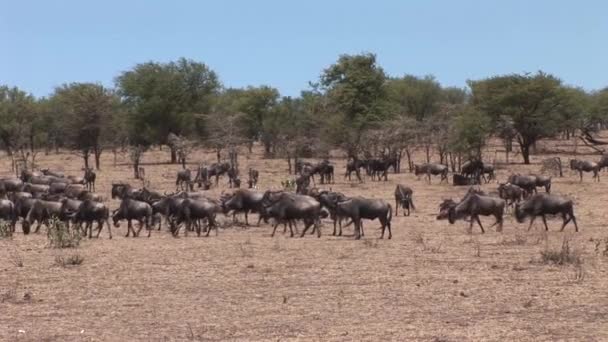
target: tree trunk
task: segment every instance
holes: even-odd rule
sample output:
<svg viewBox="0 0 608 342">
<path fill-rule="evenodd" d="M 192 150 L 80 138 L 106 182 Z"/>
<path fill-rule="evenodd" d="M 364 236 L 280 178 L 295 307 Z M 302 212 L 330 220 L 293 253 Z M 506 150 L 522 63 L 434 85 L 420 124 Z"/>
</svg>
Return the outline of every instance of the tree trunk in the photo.
<svg viewBox="0 0 608 342">
<path fill-rule="evenodd" d="M 175 148 L 171 147 L 170 146 L 171 163 L 172 164 L 176 164 L 177 162 L 177 154 Z"/>
<path fill-rule="evenodd" d="M 134 177 L 135 179 L 139 179 L 139 159 L 136 159 L 133 164 L 134 170 Z"/>
<path fill-rule="evenodd" d="M 425 147 L 426 153 L 426 162 L 429 163 L 430 163 L 430 147 L 431 149 L 430 145 L 426 145 Z"/>
<path fill-rule="evenodd" d="M 411 159 L 411 152 L 409 148 L 406 148 L 405 151 L 407 159 L 408 165 L 408 169 L 411 174 L 413 171 L 413 163 Z"/>
<path fill-rule="evenodd" d="M 287 157 L 288 169 L 288 174 L 292 175 L 292 166 L 291 157 L 288 153 Z"/>
<path fill-rule="evenodd" d="M 522 143 L 521 145 L 521 149 L 522 155 L 524 162 L 526 165 L 530 164 L 530 157 L 529 159 L 530 153 L 530 148 L 531 144 L 529 143 Z"/>
<path fill-rule="evenodd" d="M 88 150 L 83 150 L 82 153 L 83 158 L 84 162 L 84 166 L 85 168 L 89 168 L 89 154 L 90 154 Z"/>
<path fill-rule="evenodd" d="M 100 158 L 102 153 L 102 149 L 98 146 L 97 145 L 94 149 L 94 153 L 95 165 L 96 170 L 100 170 Z"/>
<path fill-rule="evenodd" d="M 252 153 L 253 143 L 253 141 L 249 141 L 247 145 L 248 145 L 248 149 L 249 153 Z"/>
<path fill-rule="evenodd" d="M 221 149 L 217 148 L 219 149 L 216 149 L 217 162 L 220 163 L 221 161 Z"/>
</svg>

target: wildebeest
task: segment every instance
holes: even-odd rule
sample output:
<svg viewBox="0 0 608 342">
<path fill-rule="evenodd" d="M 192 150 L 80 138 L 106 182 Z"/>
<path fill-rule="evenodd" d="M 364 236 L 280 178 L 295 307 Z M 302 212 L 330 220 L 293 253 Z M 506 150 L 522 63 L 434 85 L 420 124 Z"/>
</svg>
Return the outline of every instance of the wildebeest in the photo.
<svg viewBox="0 0 608 342">
<path fill-rule="evenodd" d="M 112 239 L 111 227 L 109 221 L 109 209 L 102 203 L 89 200 L 84 200 L 79 206 L 72 215 L 75 224 L 85 223 L 84 232 L 84 236 L 89 230 L 89 238 L 92 238 L 93 223 L 97 221 L 97 229 L 98 229 L 96 237 L 98 238 L 101 232 L 104 223 L 106 223 L 109 235 L 109 239 Z"/>
<path fill-rule="evenodd" d="M 377 179 L 379 181 L 383 178 L 386 182 L 388 179 L 388 170 L 391 165 L 391 161 L 384 159 L 371 159 L 368 163 L 368 169 L 372 180 Z"/>
<path fill-rule="evenodd" d="M 0 180 L 4 185 L 5 191 L 10 192 L 15 192 L 22 191 L 23 183 L 24 185 L 23 181 L 17 178 L 9 178 L 5 179 Z"/>
<path fill-rule="evenodd" d="M 214 227 L 218 236 L 218 227 L 215 218 L 216 214 L 222 211 L 220 204 L 215 201 L 207 200 L 198 200 L 187 198 L 178 206 L 177 222 L 175 227 L 172 232 L 173 236 L 177 236 L 179 233 L 179 228 L 182 222 L 186 223 L 185 235 L 187 236 L 187 231 L 191 229 L 192 224 L 200 220 L 206 219 L 208 222 L 208 228 L 205 236 L 209 236 L 211 229 Z M 200 236 L 201 230 L 200 225 L 197 225 L 197 235 Z"/>
<path fill-rule="evenodd" d="M 369 199 L 361 197 L 354 197 L 336 203 L 337 211 L 338 215 L 350 218 L 353 222 L 355 226 L 355 238 L 358 239 L 364 234 L 362 227 L 362 219 L 368 219 L 370 220 L 379 219 L 382 229 L 381 238 L 383 238 L 386 230 L 388 227 L 388 239 L 392 238 L 391 224 L 392 214 L 392 207 L 386 201 L 379 199 Z"/>
<path fill-rule="evenodd" d="M 11 194 L 10 199 L 15 205 L 15 211 L 18 219 L 20 217 L 25 220 L 26 217 L 32 207 L 37 200 L 33 198 L 31 194 L 23 192 L 17 192 Z M 22 229 L 24 234 L 29 234 L 30 230 L 30 226 L 26 224 L 22 224 Z"/>
<path fill-rule="evenodd" d="M 545 190 L 545 192 L 550 193 L 551 191 L 552 178 L 548 176 L 538 175 L 531 175 L 535 177 L 536 177 L 536 187 L 543 187 Z"/>
<path fill-rule="evenodd" d="M 111 194 L 111 198 L 113 199 L 117 198 L 122 199 L 126 197 L 132 197 L 134 191 L 137 191 L 130 184 L 126 183 L 112 183 Z"/>
<path fill-rule="evenodd" d="M 259 172 L 256 170 L 252 168 L 249 168 L 248 175 L 248 186 L 250 189 L 253 188 L 257 188 L 257 185 L 259 177 Z"/>
<path fill-rule="evenodd" d="M 573 204 L 572 200 L 560 196 L 549 194 L 538 194 L 531 197 L 522 203 L 518 204 L 515 208 L 515 216 L 518 222 L 523 223 L 526 217 L 531 217 L 530 224 L 528 228 L 529 231 L 536 217 L 541 216 L 546 230 L 548 230 L 546 219 L 546 215 L 552 215 L 561 214 L 563 219 L 563 224 L 560 230 L 562 232 L 568 222 L 572 221 L 575 226 L 575 231 L 578 232 L 578 228 L 573 209 Z"/>
<path fill-rule="evenodd" d="M 40 171 L 43 175 L 48 176 L 50 176 L 60 178 L 65 178 L 65 174 L 62 172 L 57 171 L 53 171 L 49 169 L 41 169 Z"/>
<path fill-rule="evenodd" d="M 20 179 L 24 182 L 30 182 L 30 180 L 34 177 L 41 177 L 45 175 L 41 172 L 37 171 L 31 171 L 24 169 L 22 169 L 20 175 Z"/>
<path fill-rule="evenodd" d="M 303 193 L 307 192 L 310 187 L 310 177 L 306 174 L 302 174 L 295 180 L 296 188 L 296 193 L 301 194 L 305 194 Z"/>
<path fill-rule="evenodd" d="M 409 187 L 405 186 L 399 183 L 396 187 L 394 194 L 395 196 L 395 216 L 398 216 L 398 209 L 400 206 L 403 208 L 405 217 L 410 215 L 410 208 L 416 210 L 414 205 L 413 198 L 413 190 Z M 407 209 L 407 215 L 406 211 Z"/>
<path fill-rule="evenodd" d="M 483 166 L 482 178 L 485 180 L 485 183 L 489 183 L 491 181 L 495 179 L 495 169 L 494 165 L 485 163 Z M 486 177 L 487 174 L 487 179 Z"/>
<path fill-rule="evenodd" d="M 348 176 L 349 182 L 351 179 L 351 175 L 354 171 L 357 177 L 357 178 L 361 183 L 362 181 L 360 170 L 362 168 L 367 169 L 367 163 L 364 161 L 357 159 L 354 160 L 350 160 L 347 162 L 345 176 L 344 174 L 344 178 L 345 180 Z"/>
<path fill-rule="evenodd" d="M 25 183 L 24 184 L 22 190 L 22 191 L 31 193 L 33 195 L 37 194 L 48 193 L 51 186 L 47 185 L 26 183 Z"/>
<path fill-rule="evenodd" d="M 276 220 L 271 236 L 274 236 L 277 227 L 280 223 L 289 224 L 291 236 L 293 237 L 292 222 L 297 220 L 301 220 L 306 224 L 301 234 L 302 238 L 310 227 L 314 225 L 313 232 L 317 232 L 319 238 L 321 234 L 319 225 L 322 212 L 320 202 L 310 196 L 300 195 L 284 192 L 275 192 L 267 191 L 264 195 L 263 202 L 265 215 Z"/>
<path fill-rule="evenodd" d="M 84 171 L 84 177 L 83 175 L 84 180 L 84 184 L 87 190 L 95 192 L 96 174 L 92 168 L 85 168 Z"/>
<path fill-rule="evenodd" d="M 469 178 L 474 180 L 474 184 L 480 184 L 480 179 L 484 172 L 485 165 L 481 160 L 477 159 L 472 159 L 465 162 L 461 167 L 461 173 L 464 177 Z"/>
<path fill-rule="evenodd" d="M 240 184 L 239 171 L 235 167 L 231 167 L 227 172 L 227 175 L 229 179 L 229 188 L 240 188 Z"/>
<path fill-rule="evenodd" d="M 168 223 L 171 229 L 174 229 L 173 219 L 177 217 L 178 213 L 178 209 L 182 202 L 188 197 L 187 193 L 183 192 L 182 193 L 166 196 L 156 202 L 152 203 L 153 215 L 160 214 L 165 217 L 166 222 Z M 159 221 L 159 231 L 162 227 L 162 221 Z"/>
<path fill-rule="evenodd" d="M 49 185 L 49 187 L 48 192 L 51 194 L 59 194 L 63 193 L 70 183 L 64 182 L 55 182 Z"/>
<path fill-rule="evenodd" d="M 453 179 L 452 182 L 454 186 L 469 186 L 478 184 L 478 182 L 475 178 L 466 177 L 460 174 L 454 173 L 452 176 Z"/>
<path fill-rule="evenodd" d="M 248 213 L 258 213 L 260 216 L 258 220 L 258 227 L 263 217 L 263 205 L 262 203 L 264 194 L 260 192 L 244 189 L 237 190 L 230 196 L 223 198 L 221 205 L 224 213 L 227 214 L 233 211 L 233 220 L 235 220 L 237 213 L 245 213 L 245 224 L 248 225 Z"/>
<path fill-rule="evenodd" d="M 524 190 L 520 187 L 514 184 L 508 183 L 503 184 L 501 183 L 498 187 L 499 197 L 505 200 L 507 207 L 513 206 L 518 203 L 523 199 Z"/>
<path fill-rule="evenodd" d="M 570 166 L 572 170 L 579 172 L 580 178 L 581 183 L 583 179 L 583 172 L 593 172 L 593 178 L 598 182 L 600 181 L 600 177 L 599 172 L 601 167 L 600 164 L 590 161 L 585 161 L 576 159 L 572 159 L 570 162 Z"/>
<path fill-rule="evenodd" d="M 41 226 L 43 224 L 49 228 L 49 220 L 54 217 L 59 219 L 61 216 L 61 211 L 62 203 L 60 202 L 49 201 L 39 200 L 35 200 L 33 203 L 22 224 L 23 227 L 29 229 L 34 222 L 38 222 L 34 233 L 38 233 Z"/>
<path fill-rule="evenodd" d="M 480 195 L 476 193 L 468 193 L 461 202 L 449 208 L 448 217 L 450 224 L 454 224 L 457 219 L 470 216 L 470 221 L 469 230 L 472 230 L 473 223 L 474 219 L 478 224 L 482 233 L 486 233 L 479 218 L 479 215 L 488 216 L 492 215 L 496 218 L 496 222 L 491 227 L 498 225 L 497 231 L 502 231 L 503 220 L 503 216 L 505 208 L 505 201 L 502 199 L 488 196 Z"/>
<path fill-rule="evenodd" d="M 328 183 L 333 183 L 334 177 L 334 166 L 327 160 L 323 160 L 323 161 L 313 166 L 311 174 L 314 178 L 314 174 L 320 174 L 320 179 L 321 184 Z"/>
<path fill-rule="evenodd" d="M 218 185 L 219 181 L 219 176 L 226 174 L 231 167 L 232 166 L 228 163 L 215 163 L 211 165 L 210 165 L 208 169 L 207 170 L 207 177 L 215 177 L 215 182 L 216 186 Z"/>
<path fill-rule="evenodd" d="M 6 199 L 0 199 L 0 219 L 4 220 L 9 222 L 10 226 L 10 232 L 11 234 L 15 232 L 15 228 L 17 219 L 18 218 L 16 210 L 14 203 L 10 200 Z"/>
<path fill-rule="evenodd" d="M 131 199 L 132 198 L 124 197 L 118 209 L 114 211 L 112 217 L 115 227 L 119 227 L 119 222 L 122 220 L 127 220 L 128 226 L 126 237 L 129 237 L 130 233 L 133 232 L 133 237 L 139 236 L 141 229 L 145 226 L 148 231 L 148 237 L 150 237 L 151 231 L 150 223 L 153 215 L 152 208 L 148 203 Z M 132 220 L 136 220 L 139 221 L 139 228 L 136 233 L 132 225 Z"/>
<path fill-rule="evenodd" d="M 176 191 L 182 190 L 186 190 L 190 189 L 190 191 L 193 191 L 193 183 L 191 179 L 191 172 L 188 168 L 183 170 L 179 170 L 177 173 L 176 181 L 175 183 L 176 187 Z"/>
<path fill-rule="evenodd" d="M 532 193 L 536 193 L 536 176 L 525 175 L 513 174 L 508 179 L 508 183 L 514 184 L 518 186 L 524 190 L 524 198 L 532 194 Z"/>
<path fill-rule="evenodd" d="M 414 165 L 414 172 L 416 176 L 422 175 L 426 175 L 428 179 L 429 185 L 431 181 L 431 175 L 440 175 L 441 179 L 440 183 L 445 180 L 447 183 L 448 168 L 446 165 L 440 164 L 426 163 L 419 165 Z"/>
<path fill-rule="evenodd" d="M 320 191 L 316 196 L 317 200 L 319 201 L 323 208 L 327 209 L 332 220 L 334 229 L 332 235 L 336 236 L 336 230 L 338 224 L 339 226 L 339 232 L 338 236 L 342 236 L 342 231 L 341 218 L 338 214 L 337 207 L 337 203 L 346 200 L 347 198 L 343 193 L 331 191 Z"/>
</svg>

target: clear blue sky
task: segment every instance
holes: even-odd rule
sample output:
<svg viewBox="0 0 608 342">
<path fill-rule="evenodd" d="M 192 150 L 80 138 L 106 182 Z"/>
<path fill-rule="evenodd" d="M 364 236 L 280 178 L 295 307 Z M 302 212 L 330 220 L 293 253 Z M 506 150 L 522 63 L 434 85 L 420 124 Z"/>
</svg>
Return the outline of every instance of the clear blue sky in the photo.
<svg viewBox="0 0 608 342">
<path fill-rule="evenodd" d="M 567 83 L 590 90 L 608 87 L 608 1 L 519 0 L 399 1 L 314 0 L 298 1 L 281 0 L 203 1 L 106 0 L 98 1 L 73 0 L 55 1 L 0 0 L 0 84 L 16 85 L 39 96 L 48 95 L 54 87 L 66 82 L 89 81 L 112 85 L 115 76 L 140 62 L 174 60 L 182 56 L 206 63 L 218 73 L 226 87 L 268 84 L 276 87 L 285 95 L 297 95 L 342 53 L 374 52 L 387 72 L 392 75 L 413 74 L 417 75 L 434 74 L 443 85 L 464 86 L 467 79 L 475 79 L 497 74 L 543 70 L 558 75 Z"/>
</svg>

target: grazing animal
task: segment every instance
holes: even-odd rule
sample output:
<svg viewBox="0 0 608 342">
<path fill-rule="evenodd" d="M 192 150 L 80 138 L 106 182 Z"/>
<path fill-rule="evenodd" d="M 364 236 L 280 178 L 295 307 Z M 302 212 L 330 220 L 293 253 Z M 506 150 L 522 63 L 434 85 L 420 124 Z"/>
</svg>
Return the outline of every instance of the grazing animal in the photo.
<svg viewBox="0 0 608 342">
<path fill-rule="evenodd" d="M 89 231 L 88 237 L 92 239 L 93 223 L 97 221 L 97 233 L 96 238 L 99 238 L 104 223 L 106 223 L 109 235 L 109 239 L 112 239 L 111 227 L 109 221 L 109 210 L 105 205 L 105 204 L 89 200 L 84 200 L 78 207 L 72 215 L 72 218 L 76 224 L 85 223 L 84 236 Z"/>
<path fill-rule="evenodd" d="M 191 228 L 192 224 L 203 219 L 207 219 L 209 227 L 205 236 L 208 236 L 213 227 L 216 231 L 216 235 L 218 235 L 218 226 L 215 220 L 216 214 L 222 211 L 221 204 L 215 201 L 198 199 L 198 200 L 187 198 L 182 202 L 178 208 L 177 221 L 175 228 L 172 232 L 173 236 L 178 236 L 181 223 L 186 222 L 185 236 Z M 201 227 L 197 224 L 197 235 L 200 236 L 201 232 Z"/>
<path fill-rule="evenodd" d="M 386 159 L 373 159 L 368 162 L 368 169 L 371 176 L 372 181 L 376 179 L 379 181 L 383 178 L 386 182 L 388 179 L 388 168 L 392 165 L 390 161 Z"/>
<path fill-rule="evenodd" d="M 359 197 L 354 197 L 336 203 L 338 216 L 349 217 L 353 222 L 355 226 L 355 238 L 360 239 L 364 234 L 362 226 L 362 219 L 368 219 L 370 220 L 379 219 L 382 228 L 381 239 L 384 237 L 385 231 L 388 227 L 388 239 L 392 238 L 391 224 L 392 214 L 392 206 L 383 200 L 377 199 L 370 199 Z"/>
<path fill-rule="evenodd" d="M 224 214 L 233 213 L 233 221 L 236 221 L 236 213 L 245 213 L 245 224 L 248 225 L 248 212 L 257 213 L 260 215 L 258 221 L 258 227 L 264 216 L 263 203 L 264 193 L 259 192 L 246 189 L 238 189 L 230 196 L 223 198 L 221 205 Z"/>
<path fill-rule="evenodd" d="M 186 190 L 190 189 L 190 191 L 193 191 L 193 183 L 191 179 L 191 172 L 188 168 L 183 170 L 179 170 L 177 173 L 176 181 L 175 183 L 176 187 L 176 191 L 182 190 Z"/>
<path fill-rule="evenodd" d="M 461 168 L 461 174 L 465 177 L 474 180 L 474 184 L 480 184 L 480 179 L 484 172 L 484 164 L 481 160 L 477 159 L 472 159 L 464 163 Z"/>
<path fill-rule="evenodd" d="M 256 189 L 259 177 L 259 173 L 257 170 L 250 168 L 249 167 L 248 176 L 248 187 L 251 189 Z"/>
<path fill-rule="evenodd" d="M 581 183 L 583 179 L 583 172 L 593 172 L 593 178 L 598 182 L 600 181 L 600 177 L 599 172 L 601 168 L 600 164 L 590 161 L 585 161 L 576 159 L 572 159 L 570 162 L 570 166 L 572 170 L 579 172 L 580 178 Z"/>
<path fill-rule="evenodd" d="M 114 226 L 118 228 L 120 220 L 127 220 L 128 226 L 126 237 L 129 237 L 130 233 L 133 232 L 133 237 L 137 237 L 144 226 L 145 226 L 148 231 L 148 238 L 151 234 L 150 224 L 153 214 L 152 207 L 147 203 L 126 197 L 123 198 L 119 207 L 112 215 Z M 139 221 L 139 228 L 136 233 L 132 225 L 132 220 L 136 220 Z"/>
<path fill-rule="evenodd" d="M 426 163 L 421 165 L 414 165 L 414 172 L 416 176 L 423 175 L 423 174 L 427 176 L 429 185 L 431 182 L 431 175 L 440 175 L 441 179 L 440 183 L 445 180 L 447 183 L 448 166 L 441 164 Z"/>
<path fill-rule="evenodd" d="M 128 197 L 132 198 L 133 194 L 136 190 L 130 184 L 126 183 L 112 183 L 111 194 L 112 199 L 118 198 L 121 199 Z"/>
<path fill-rule="evenodd" d="M 281 223 L 289 223 L 290 233 L 293 238 L 292 222 L 298 220 L 304 221 L 305 227 L 301 234 L 302 238 L 310 227 L 314 225 L 312 233 L 316 231 L 319 238 L 321 235 L 319 224 L 322 213 L 321 208 L 321 204 L 317 200 L 310 196 L 300 195 L 284 192 L 275 192 L 267 191 L 264 195 L 263 199 L 265 215 L 276 220 L 271 236 L 274 236 L 277 226 Z"/>
<path fill-rule="evenodd" d="M 398 216 L 398 209 L 401 205 L 404 211 L 404 216 L 410 216 L 410 207 L 415 210 L 415 207 L 413 201 L 413 190 L 409 187 L 399 184 L 396 187 L 394 195 L 395 195 L 395 216 Z M 407 210 L 407 215 L 405 211 L 405 210 Z"/>
<path fill-rule="evenodd" d="M 321 184 L 329 183 L 333 183 L 334 177 L 334 166 L 327 160 L 323 160 L 323 161 L 313 166 L 313 167 L 310 173 L 314 178 L 314 174 L 320 174 Z"/>
<path fill-rule="evenodd" d="M 0 219 L 4 220 L 9 222 L 10 226 L 10 234 L 15 233 L 16 222 L 18 217 L 14 203 L 10 200 L 6 199 L 0 199 Z"/>
<path fill-rule="evenodd" d="M 96 174 L 92 168 L 85 168 L 84 170 L 84 174 L 83 178 L 84 180 L 84 184 L 87 190 L 95 192 Z"/>
<path fill-rule="evenodd" d="M 21 193 L 17 192 L 18 193 L 13 193 L 10 197 L 11 201 L 15 204 L 15 211 L 18 218 L 23 218 L 24 220 L 32 207 L 37 200 L 33 198 L 31 194 L 22 192 Z M 22 224 L 22 230 L 25 235 L 29 234 L 30 230 L 30 225 L 26 224 Z"/>
<path fill-rule="evenodd" d="M 560 231 L 563 231 L 568 222 L 572 221 L 575 226 L 575 231 L 578 232 L 578 228 L 573 209 L 573 204 L 572 200 L 560 196 L 549 194 L 538 194 L 519 204 L 515 208 L 515 216 L 518 222 L 523 223 L 526 217 L 531 217 L 530 224 L 528 228 L 529 231 L 536 217 L 541 216 L 546 230 L 548 230 L 546 219 L 546 215 L 552 215 L 561 214 L 563 219 L 563 223 Z"/>
<path fill-rule="evenodd" d="M 525 198 L 534 193 L 536 193 L 536 184 L 537 184 L 535 176 L 526 175 L 512 174 L 508 179 L 508 183 L 510 183 L 518 186 L 524 190 L 524 195 L 523 193 L 524 198 Z"/>
<path fill-rule="evenodd" d="M 329 217 L 332 219 L 334 228 L 332 236 L 336 236 L 336 230 L 338 224 L 339 226 L 339 232 L 338 236 L 342 236 L 342 226 L 341 221 L 342 217 L 338 216 L 337 203 L 348 199 L 345 195 L 339 192 L 327 191 L 322 191 L 314 197 L 320 202 L 321 206 L 329 211 Z"/>
<path fill-rule="evenodd" d="M 505 200 L 507 207 L 511 207 L 518 203 L 523 199 L 524 191 L 522 188 L 514 184 L 508 183 L 504 184 L 499 184 L 498 189 L 499 197 Z"/>
<path fill-rule="evenodd" d="M 479 215 L 487 216 L 491 215 L 496 218 L 496 222 L 491 227 L 498 225 L 497 231 L 502 231 L 503 220 L 503 216 L 505 208 L 505 202 L 503 199 L 482 195 L 470 191 L 461 202 L 456 205 L 449 208 L 448 217 L 450 224 L 454 224 L 457 219 L 470 216 L 470 221 L 469 230 L 472 230 L 473 223 L 474 219 L 478 224 L 482 233 L 486 233 L 479 218 Z"/>
</svg>

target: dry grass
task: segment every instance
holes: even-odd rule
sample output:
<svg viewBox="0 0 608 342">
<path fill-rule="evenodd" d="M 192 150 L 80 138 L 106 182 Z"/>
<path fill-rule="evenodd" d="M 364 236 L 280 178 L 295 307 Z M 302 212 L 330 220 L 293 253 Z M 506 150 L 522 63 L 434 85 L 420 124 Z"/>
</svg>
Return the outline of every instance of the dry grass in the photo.
<svg viewBox="0 0 608 342">
<path fill-rule="evenodd" d="M 393 191 L 397 182 L 413 187 L 417 210 L 409 217 L 393 217 L 393 240 L 380 240 L 379 222 L 364 221 L 366 235 L 362 241 L 353 240 L 353 227 L 347 227 L 343 237 L 331 237 L 332 223 L 325 221 L 321 237 L 291 238 L 279 229 L 274 239 L 269 225 L 220 229 L 219 236 L 175 238 L 167 231 L 153 232 L 151 238 L 124 238 L 126 223 L 113 231 L 115 239 L 83 239 L 76 253 L 85 261 L 77 266 L 54 267 L 56 253 L 68 256 L 76 251 L 50 249 L 44 233 L 24 236 L 19 225 L 12 239 L 0 242 L 15 249 L 0 248 L 0 341 L 115 341 L 300 340 L 499 341 L 608 340 L 606 321 L 608 302 L 605 292 L 608 264 L 603 253 L 607 237 L 606 183 L 592 183 L 588 174 L 582 184 L 567 169 L 564 178 L 554 178 L 553 192 L 572 195 L 581 232 L 574 234 L 570 225 L 563 234 L 558 231 L 561 219 L 550 220 L 548 233 L 538 221 L 531 231 L 508 215 L 501 234 L 490 228 L 482 235 L 476 226 L 470 235 L 466 233 L 467 222 L 436 221 L 437 206 L 443 198 L 460 198 L 467 189 L 439 183 L 435 178 L 430 186 L 410 173 L 389 174 L 389 182 L 343 182 L 344 159 L 335 159 L 337 182 L 330 187 L 345 194 L 382 198 L 394 204 Z M 244 171 L 250 166 L 260 170 L 260 189 L 278 189 L 287 177 L 285 160 L 261 159 L 261 149 L 250 155 L 243 152 L 240 163 Z M 156 150 L 145 154 L 144 165 L 152 189 L 174 190 L 174 175 L 180 166 L 165 164 L 169 152 Z M 98 174 L 97 192 L 109 197 L 111 181 L 123 180 L 136 184 L 125 157 L 119 157 L 117 168 L 112 167 L 112 154 L 102 155 L 103 168 Z M 549 246 L 559 252 L 566 234 L 570 250 L 575 250 L 584 264 L 563 267 L 528 262 Z M 81 174 L 81 160 L 70 153 L 39 156 L 40 165 L 62 170 L 69 174 Z M 512 172 L 539 172 L 539 161 L 551 156 L 535 156 L 532 165 L 508 165 L 498 170 L 497 178 L 502 181 Z M 218 198 L 222 191 L 228 191 L 225 178 L 209 194 Z M 198 151 L 193 160 L 213 162 L 213 154 Z M 10 256 L 16 250 L 25 261 L 23 267 L 15 267 Z M 10 166 L 6 157 L 0 161 L 3 176 L 9 175 Z M 219 220 L 227 226 L 231 218 L 220 215 Z M 495 190 L 495 183 L 483 186 L 484 190 Z M 481 218 L 485 226 L 493 222 L 493 218 Z M 108 202 L 111 209 L 117 208 L 117 201 Z M 250 222 L 257 222 L 257 215 L 250 215 Z M 561 155 L 563 161 L 572 156 Z"/>
</svg>

